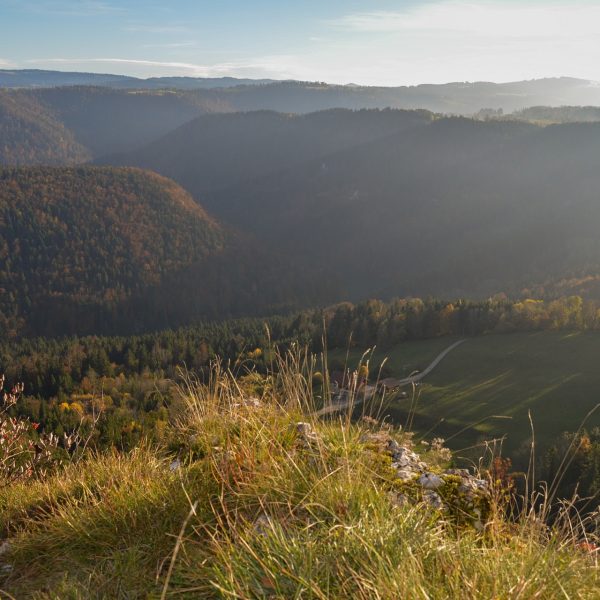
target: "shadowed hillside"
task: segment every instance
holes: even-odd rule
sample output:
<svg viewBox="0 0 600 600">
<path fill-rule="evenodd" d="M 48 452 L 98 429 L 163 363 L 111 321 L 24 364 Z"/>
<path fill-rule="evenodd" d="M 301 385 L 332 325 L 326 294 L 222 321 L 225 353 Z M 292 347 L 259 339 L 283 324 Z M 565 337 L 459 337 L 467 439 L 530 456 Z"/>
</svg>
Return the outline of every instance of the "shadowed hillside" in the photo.
<svg viewBox="0 0 600 600">
<path fill-rule="evenodd" d="M 518 122 L 481 122 L 464 119 L 440 119 L 428 124 L 250 181 L 202 196 L 204 204 L 222 219 L 250 231 L 279 251 L 292 252 L 308 262 L 325 262 L 351 286 L 355 295 L 485 295 L 498 292 L 517 292 L 534 284 L 550 293 L 556 280 L 597 274 L 600 269 L 600 248 L 597 241 L 600 138 L 600 127 L 595 124 L 574 124 L 542 128 Z"/>
<path fill-rule="evenodd" d="M 53 112 L 29 95 L 16 92 L 7 92 L 0 90 L 0 165 L 10 165 L 14 166 L 36 164 L 58 165 L 79 163 L 88 160 L 91 156 L 88 150 L 77 142 L 72 132 L 57 118 Z"/>
<path fill-rule="evenodd" d="M 0 131 L 2 135 L 0 147 L 0 165 L 66 165 L 85 162 L 91 158 L 105 154 L 130 150 L 146 144 L 205 112 L 231 110 L 217 98 L 207 98 L 195 93 L 168 91 L 134 91 L 95 87 L 66 87 L 45 89 L 0 91 Z"/>
<path fill-rule="evenodd" d="M 33 90 L 27 93 L 52 109 L 80 143 L 89 149 L 93 156 L 132 149 L 147 143 L 163 135 L 202 113 L 217 110 L 228 110 L 227 106 L 222 106 L 218 99 L 206 98 L 198 94 L 172 91 L 124 91 L 90 87 L 74 87 Z"/>
<path fill-rule="evenodd" d="M 430 122 L 435 116 L 426 111 L 372 110 L 353 111 L 338 109 L 303 115 L 285 114 L 267 111 L 201 116 L 139 150 L 102 159 L 106 163 L 150 168 L 175 179 L 200 199 L 208 192 L 299 165 L 304 162 L 394 134 Z"/>
</svg>

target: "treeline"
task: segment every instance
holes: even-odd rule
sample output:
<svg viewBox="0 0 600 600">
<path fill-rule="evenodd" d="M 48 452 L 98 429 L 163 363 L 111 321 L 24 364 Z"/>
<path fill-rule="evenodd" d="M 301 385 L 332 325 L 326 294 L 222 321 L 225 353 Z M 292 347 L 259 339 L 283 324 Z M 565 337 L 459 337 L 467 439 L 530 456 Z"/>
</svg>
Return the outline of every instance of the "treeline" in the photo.
<svg viewBox="0 0 600 600">
<path fill-rule="evenodd" d="M 3 343 L 0 347 L 0 371 L 5 373 L 9 383 L 24 382 L 27 399 L 21 406 L 32 417 L 45 421 L 54 407 L 75 405 L 75 416 L 93 413 L 94 403 L 101 395 L 104 399 L 104 406 L 136 417 L 169 404 L 173 399 L 170 381 L 177 380 L 180 366 L 201 377 L 211 360 L 218 358 L 229 363 L 242 373 L 246 370 L 264 372 L 271 358 L 270 351 L 273 346 L 288 347 L 292 344 L 307 346 L 312 352 L 321 352 L 324 339 L 329 349 L 353 346 L 363 349 L 376 346 L 384 350 L 403 341 L 451 335 L 467 336 L 547 329 L 600 330 L 599 306 L 575 296 L 549 302 L 530 299 L 514 302 L 502 297 L 479 302 L 461 300 L 453 302 L 430 299 L 399 299 L 386 303 L 373 299 L 359 304 L 342 303 L 322 310 L 313 310 L 265 319 L 246 319 L 212 323 L 142 335 L 125 337 L 39 338 Z M 51 425 L 69 427 L 58 411 Z M 162 401 L 156 400 L 158 387 Z"/>
<path fill-rule="evenodd" d="M 366 348 L 375 345 L 384 349 L 404 340 L 416 340 L 448 335 L 470 336 L 491 333 L 507 333 L 521 331 L 561 329 L 593 330 L 600 329 L 600 318 L 599 305 L 592 301 L 584 301 L 580 296 L 571 296 L 550 301 L 531 299 L 512 301 L 503 296 L 479 302 L 463 300 L 448 302 L 432 299 L 399 299 L 386 303 L 376 300 L 371 300 L 355 305 L 343 303 L 324 311 L 327 327 L 327 339 L 330 347 L 338 347 L 346 345 L 351 334 L 353 344 Z"/>
</svg>

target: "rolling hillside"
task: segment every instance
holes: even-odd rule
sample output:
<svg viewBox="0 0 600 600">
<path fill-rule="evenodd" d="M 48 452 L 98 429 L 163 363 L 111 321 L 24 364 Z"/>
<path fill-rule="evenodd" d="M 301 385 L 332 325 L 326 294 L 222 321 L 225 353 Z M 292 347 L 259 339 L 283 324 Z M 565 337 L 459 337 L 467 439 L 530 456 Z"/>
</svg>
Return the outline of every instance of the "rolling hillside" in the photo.
<svg viewBox="0 0 600 600">
<path fill-rule="evenodd" d="M 177 326 L 198 320 L 265 314 L 316 303 L 332 297 L 331 286 L 323 285 L 319 269 L 306 270 L 289 260 L 283 261 L 253 240 L 215 222 L 179 185 L 158 175 L 140 169 L 100 167 L 54 168 L 0 169 L 0 329 L 4 335 L 59 335 L 93 333 L 128 333 Z"/>
</svg>

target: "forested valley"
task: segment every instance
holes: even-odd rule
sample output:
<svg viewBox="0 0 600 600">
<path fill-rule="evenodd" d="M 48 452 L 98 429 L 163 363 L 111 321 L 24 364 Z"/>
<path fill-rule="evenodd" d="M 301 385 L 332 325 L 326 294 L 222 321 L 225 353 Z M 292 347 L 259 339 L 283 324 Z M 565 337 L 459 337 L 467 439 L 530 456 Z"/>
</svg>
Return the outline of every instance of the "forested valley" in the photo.
<svg viewBox="0 0 600 600">
<path fill-rule="evenodd" d="M 392 88 L 369 88 L 313 83 L 177 78 L 142 80 L 109 76 L 22 72 L 19 85 L 9 86 L 0 74 L 0 140 L 0 368 L 7 397 L 19 398 L 5 408 L 9 419 L 31 424 L 31 443 L 52 439 L 64 459 L 80 450 L 129 452 L 153 443 L 183 455 L 171 433 L 194 386 L 210 386 L 216 368 L 228 373 L 251 403 L 273 395 L 281 357 L 302 357 L 310 364 L 309 389 L 320 410 L 354 381 L 359 392 L 374 388 L 387 412 L 377 415 L 422 442 L 444 421 L 456 464 L 462 465 L 488 444 L 492 430 L 478 427 L 512 391 L 503 381 L 519 375 L 511 357 L 523 343 L 544 344 L 524 334 L 556 336 L 540 340 L 575 340 L 586 365 L 600 332 L 600 243 L 596 232 L 600 214 L 600 121 L 594 88 L 578 80 Z M 577 430 L 589 405 L 580 400 L 596 384 L 582 370 L 549 374 L 541 390 L 532 385 L 512 404 L 532 407 L 563 384 L 553 375 L 577 386 L 577 402 L 547 405 L 552 427 L 541 433 L 534 463 L 540 477 L 561 479 L 555 493 L 566 498 L 578 484 L 579 494 L 593 497 L 600 492 L 600 434 L 596 413 Z M 481 363 L 452 363 L 461 369 L 440 385 L 436 379 L 422 397 L 435 407 L 413 418 L 427 381 L 397 390 L 388 400 L 378 381 L 405 381 L 462 341 L 477 340 L 500 365 L 492 378 Z M 507 430 L 509 454 L 494 456 L 506 482 L 515 480 L 531 467 L 523 450 L 533 440 L 517 428 Z M 462 401 L 452 376 L 487 395 L 492 405 Z M 465 458 L 455 436 L 473 451 Z M 556 105 L 555 97 L 574 100 L 570 106 Z M 566 451 L 573 454 L 567 468 L 562 461 Z M 361 408 L 348 417 L 358 423 Z M 468 379 L 480 370 L 483 381 Z"/>
</svg>

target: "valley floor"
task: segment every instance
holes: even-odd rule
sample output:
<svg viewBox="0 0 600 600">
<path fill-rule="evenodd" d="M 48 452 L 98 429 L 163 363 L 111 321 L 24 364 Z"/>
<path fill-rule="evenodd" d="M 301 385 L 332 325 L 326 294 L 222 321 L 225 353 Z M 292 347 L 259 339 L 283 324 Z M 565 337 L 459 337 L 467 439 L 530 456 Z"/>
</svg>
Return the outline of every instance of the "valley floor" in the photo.
<svg viewBox="0 0 600 600">
<path fill-rule="evenodd" d="M 530 410 L 537 440 L 542 446 L 552 442 L 561 432 L 577 430 L 588 412 L 600 402 L 600 333 L 536 332 L 492 335 L 469 338 L 445 357 L 417 388 L 418 398 L 414 423 L 417 428 L 448 438 L 449 446 L 456 450 L 472 445 L 481 440 L 507 436 L 504 442 L 505 454 L 529 450 L 531 427 L 528 415 Z M 378 367 L 386 356 L 386 375 L 401 378 L 424 368 L 445 348 L 449 346 L 453 338 L 444 337 L 425 341 L 405 342 L 385 352 L 376 349 L 370 359 L 371 379 L 377 375 Z M 399 423 L 404 423 L 411 405 L 411 392 L 408 398 L 395 399 L 386 411 Z M 348 357 L 348 366 L 354 369 L 363 352 L 352 350 Z M 600 412 L 592 415 L 587 423 L 588 428 L 600 426 Z M 345 352 L 339 351 L 331 355 L 334 360 L 345 360 Z"/>
</svg>

